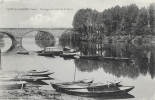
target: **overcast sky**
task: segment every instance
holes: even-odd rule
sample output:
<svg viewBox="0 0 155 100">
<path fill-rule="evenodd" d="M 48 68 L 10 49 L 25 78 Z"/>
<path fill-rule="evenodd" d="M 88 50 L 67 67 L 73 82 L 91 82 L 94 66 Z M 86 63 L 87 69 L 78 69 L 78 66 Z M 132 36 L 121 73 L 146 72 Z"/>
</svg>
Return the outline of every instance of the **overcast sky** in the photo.
<svg viewBox="0 0 155 100">
<path fill-rule="evenodd" d="M 58 27 L 72 27 L 72 25 L 73 17 L 77 10 L 81 8 L 90 8 L 95 9 L 99 11 L 103 11 L 105 9 L 110 8 L 117 5 L 123 6 L 124 5 L 128 5 L 133 3 L 137 5 L 139 8 L 142 7 L 147 7 L 151 4 L 149 3 L 155 2 L 154 0 L 0 0 L 0 28 L 44 28 L 48 28 L 53 27 L 51 28 Z M 22 8 L 26 8 L 25 10 Z"/>
</svg>

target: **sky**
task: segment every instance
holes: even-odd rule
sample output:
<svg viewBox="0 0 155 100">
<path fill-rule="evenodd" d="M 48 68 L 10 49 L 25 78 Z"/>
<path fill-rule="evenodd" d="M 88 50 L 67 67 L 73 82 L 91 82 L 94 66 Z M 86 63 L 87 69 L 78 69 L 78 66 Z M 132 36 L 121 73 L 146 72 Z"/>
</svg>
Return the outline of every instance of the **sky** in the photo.
<svg viewBox="0 0 155 100">
<path fill-rule="evenodd" d="M 124 6 L 129 5 L 133 3 L 137 5 L 139 8 L 144 7 L 148 7 L 150 4 L 151 3 L 155 2 L 154 0 L 0 0 L 0 28 L 71 28 L 72 26 L 72 24 L 73 18 L 78 9 L 84 8 L 88 8 L 95 9 L 101 12 L 105 10 L 103 9 L 107 9 L 113 7 L 117 5 Z"/>
</svg>

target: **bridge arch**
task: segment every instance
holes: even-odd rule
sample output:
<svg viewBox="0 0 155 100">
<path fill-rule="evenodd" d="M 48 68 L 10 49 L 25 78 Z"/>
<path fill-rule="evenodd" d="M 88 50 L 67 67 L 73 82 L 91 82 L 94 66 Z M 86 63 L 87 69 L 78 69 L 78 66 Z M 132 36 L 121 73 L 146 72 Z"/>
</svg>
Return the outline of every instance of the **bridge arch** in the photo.
<svg viewBox="0 0 155 100">
<path fill-rule="evenodd" d="M 56 39 L 55 38 L 53 34 L 47 30 L 48 31 L 44 30 L 41 30 L 38 29 L 34 30 L 30 30 L 26 32 L 24 32 L 26 33 L 22 35 L 22 42 L 24 48 L 25 46 L 25 48 L 30 50 L 28 51 L 36 51 L 40 49 L 42 50 L 43 49 L 48 46 L 54 46 L 55 44 Z M 35 40 L 35 45 L 39 47 L 39 49 L 33 49 L 28 47 L 30 46 L 25 45 L 25 44 L 27 40 L 27 39 L 23 37 L 28 37 L 25 35 L 30 34 L 32 34 L 27 36 L 29 37 L 30 36 L 31 37 L 32 35 L 32 39 Z M 39 35 L 39 38 L 35 38 L 37 34 L 40 35 L 37 33 L 40 33 L 40 31 L 42 36 L 43 34 L 43 39 L 41 35 L 41 39 Z M 45 39 L 44 37 L 45 34 Z M 46 35 L 47 33 L 47 37 Z M 50 37 L 52 38 L 49 38 Z"/>
<path fill-rule="evenodd" d="M 0 33 L 1 33 L 5 34 L 11 38 L 12 42 L 12 46 L 15 46 L 17 43 L 16 37 L 11 33 L 10 32 L 0 31 Z"/>
<path fill-rule="evenodd" d="M 36 30 L 32 30 L 28 31 L 22 35 L 22 38 L 28 34 L 32 32 L 38 31 L 36 32 L 39 32 L 48 33 L 52 34 L 49 32 L 48 31 L 47 29 L 47 31 L 38 29 L 34 29 Z M 53 36 L 54 38 L 54 35 L 52 33 Z"/>
</svg>

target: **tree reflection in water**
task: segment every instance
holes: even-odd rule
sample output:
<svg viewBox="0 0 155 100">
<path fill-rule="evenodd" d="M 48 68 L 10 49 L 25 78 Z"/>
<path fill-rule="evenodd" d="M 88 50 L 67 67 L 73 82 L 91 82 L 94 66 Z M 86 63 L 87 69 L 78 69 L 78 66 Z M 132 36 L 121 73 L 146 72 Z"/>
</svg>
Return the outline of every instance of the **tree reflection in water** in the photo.
<svg viewBox="0 0 155 100">
<path fill-rule="evenodd" d="M 78 69 L 83 72 L 91 72 L 98 69 L 100 66 L 100 62 L 98 61 L 93 60 L 79 59 L 75 59 L 74 62 L 77 68 Z"/>
<path fill-rule="evenodd" d="M 54 46 L 55 42 L 55 39 L 53 35 L 47 32 L 41 31 L 39 31 L 35 36 L 35 42 L 40 48 L 44 48 L 50 46 Z"/>
<path fill-rule="evenodd" d="M 100 59 L 100 61 L 89 60 L 83 59 L 75 59 L 75 63 L 77 67 L 80 71 L 84 71 L 91 72 L 94 70 L 96 70 L 99 68 L 103 68 L 103 69 L 106 73 L 110 73 L 118 77 L 124 76 L 122 77 L 128 77 L 134 79 L 141 75 L 143 75 L 150 74 L 150 75 L 152 78 L 153 79 L 155 75 L 155 45 L 151 44 L 146 44 L 140 45 L 120 43 L 110 44 L 106 43 L 102 44 L 97 44 L 90 42 L 81 42 L 80 45 L 75 44 L 77 45 L 72 44 L 72 47 L 77 48 L 85 55 L 98 55 L 102 56 Z M 132 58 L 133 60 L 133 62 L 128 62 L 110 61 L 104 60 L 104 56 L 113 57 L 121 57 Z M 105 54 L 103 57 L 103 53 L 105 50 Z M 70 45 L 64 44 L 66 45 L 70 47 Z"/>
<path fill-rule="evenodd" d="M 44 48 L 50 46 L 54 46 L 55 42 L 56 41 L 48 40 L 35 40 L 35 42 L 40 48 Z"/>
</svg>

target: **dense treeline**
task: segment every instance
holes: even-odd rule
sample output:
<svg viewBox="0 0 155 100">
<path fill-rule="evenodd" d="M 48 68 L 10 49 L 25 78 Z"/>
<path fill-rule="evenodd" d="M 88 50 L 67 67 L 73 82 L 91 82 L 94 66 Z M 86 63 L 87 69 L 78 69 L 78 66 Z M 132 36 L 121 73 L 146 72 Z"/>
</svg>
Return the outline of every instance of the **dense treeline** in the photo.
<svg viewBox="0 0 155 100">
<path fill-rule="evenodd" d="M 70 42 L 72 42 L 74 45 L 75 42 L 80 40 L 80 36 L 77 32 L 73 31 L 65 31 L 61 36 L 59 40 L 61 45 L 65 46 L 65 44 L 71 44 Z M 71 46 L 72 45 L 70 45 L 70 46 Z"/>
<path fill-rule="evenodd" d="M 109 9 L 105 9 L 103 12 L 99 12 L 95 10 L 89 9 L 91 8 L 83 9 L 79 9 L 76 13 L 73 20 L 73 27 L 80 35 L 80 37 L 89 39 L 92 38 L 99 38 L 107 36 L 140 36 L 151 35 L 155 35 L 155 3 L 151 3 L 148 8 L 143 7 L 139 9 L 137 5 L 133 4 L 131 4 L 127 6 L 121 6 L 123 7 L 118 6 L 118 5 Z"/>
</svg>

